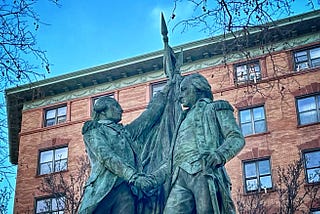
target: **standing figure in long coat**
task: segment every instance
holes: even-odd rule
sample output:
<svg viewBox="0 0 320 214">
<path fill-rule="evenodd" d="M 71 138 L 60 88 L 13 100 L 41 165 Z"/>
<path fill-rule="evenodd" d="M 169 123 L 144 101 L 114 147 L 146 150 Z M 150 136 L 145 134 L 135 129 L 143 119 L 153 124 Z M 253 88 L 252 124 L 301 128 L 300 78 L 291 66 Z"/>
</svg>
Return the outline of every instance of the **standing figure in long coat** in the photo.
<svg viewBox="0 0 320 214">
<path fill-rule="evenodd" d="M 190 214 L 194 213 L 203 214 L 211 213 L 218 214 L 224 214 L 235 213 L 235 208 L 231 198 L 230 187 L 230 181 L 224 166 L 226 162 L 232 158 L 242 149 L 245 144 L 244 138 L 233 114 L 233 107 L 226 101 L 213 101 L 211 87 L 205 78 L 199 74 L 192 74 L 183 78 L 180 87 L 179 100 L 186 109 L 182 114 L 175 131 L 173 138 L 171 153 L 170 168 L 172 177 L 171 182 L 171 189 L 164 210 L 164 214 Z"/>
<path fill-rule="evenodd" d="M 94 106 L 94 113 L 93 120 L 87 121 L 84 125 L 82 131 L 87 153 L 89 157 L 91 165 L 91 173 L 86 183 L 83 200 L 82 199 L 79 214 L 104 213 L 128 213 L 133 214 L 137 212 L 137 202 L 143 190 L 148 191 L 150 187 L 158 186 L 155 182 L 154 176 L 140 173 L 142 169 L 139 157 L 141 144 L 146 140 L 144 138 L 159 118 L 163 111 L 166 100 L 167 92 L 161 92 L 151 101 L 147 109 L 135 120 L 131 123 L 125 126 L 119 123 L 121 120 L 123 110 L 119 104 L 115 99 L 108 97 L 103 97 L 98 99 Z M 168 90 L 167 88 L 162 91 Z"/>
</svg>

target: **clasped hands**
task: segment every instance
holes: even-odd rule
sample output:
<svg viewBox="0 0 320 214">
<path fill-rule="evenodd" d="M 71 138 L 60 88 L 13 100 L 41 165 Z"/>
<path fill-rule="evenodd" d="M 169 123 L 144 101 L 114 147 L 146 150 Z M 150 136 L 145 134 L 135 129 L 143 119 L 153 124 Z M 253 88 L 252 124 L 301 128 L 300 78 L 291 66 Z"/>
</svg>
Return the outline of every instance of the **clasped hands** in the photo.
<svg viewBox="0 0 320 214">
<path fill-rule="evenodd" d="M 133 175 L 129 182 L 129 183 L 148 196 L 149 196 L 153 195 L 156 191 L 158 186 L 158 183 L 155 177 L 151 174 L 139 173 L 137 173 Z"/>
<path fill-rule="evenodd" d="M 201 155 L 201 158 L 204 162 L 203 161 L 205 169 L 212 168 L 212 167 L 215 168 L 219 167 L 219 166 L 223 165 L 223 161 L 219 154 L 218 154 L 215 152 L 206 152 Z"/>
</svg>

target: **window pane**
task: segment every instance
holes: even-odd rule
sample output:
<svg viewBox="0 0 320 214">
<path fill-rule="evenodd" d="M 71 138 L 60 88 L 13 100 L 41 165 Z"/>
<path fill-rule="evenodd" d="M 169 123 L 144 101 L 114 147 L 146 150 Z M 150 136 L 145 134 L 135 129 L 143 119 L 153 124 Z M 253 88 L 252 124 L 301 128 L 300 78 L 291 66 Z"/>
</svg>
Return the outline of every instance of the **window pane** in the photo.
<svg viewBox="0 0 320 214">
<path fill-rule="evenodd" d="M 244 136 L 249 135 L 253 133 L 252 126 L 252 124 L 251 123 L 247 123 L 245 124 L 241 124 L 241 126 L 242 132 Z"/>
<path fill-rule="evenodd" d="M 295 60 L 298 64 L 298 62 L 303 62 L 308 60 L 307 55 L 307 51 L 300 51 L 302 52 L 297 52 L 295 55 Z"/>
<path fill-rule="evenodd" d="M 161 83 L 156 83 L 151 85 L 152 95 L 153 96 L 157 93 L 163 89 L 166 83 L 167 82 L 163 82 Z"/>
<path fill-rule="evenodd" d="M 296 69 L 297 71 L 302 70 L 308 68 L 309 68 L 309 66 L 307 62 L 302 63 L 296 64 Z"/>
<path fill-rule="evenodd" d="M 56 161 L 55 164 L 55 172 L 57 172 L 67 170 L 67 159 L 63 159 L 63 160 Z"/>
<path fill-rule="evenodd" d="M 68 147 L 63 147 L 65 148 L 60 148 L 55 150 L 55 160 L 64 159 L 66 159 L 68 156 Z"/>
<path fill-rule="evenodd" d="M 262 133 L 266 131 L 265 121 L 263 120 L 261 121 L 256 121 L 255 124 L 255 133 Z"/>
<path fill-rule="evenodd" d="M 57 198 L 53 198 L 52 201 L 52 211 L 64 210 L 65 205 L 64 202 L 64 197 L 61 197 Z"/>
<path fill-rule="evenodd" d="M 317 122 L 317 112 L 315 111 L 312 111 L 308 112 L 300 113 L 300 123 L 301 125 L 306 124 Z"/>
<path fill-rule="evenodd" d="M 252 180 L 248 180 L 247 179 L 246 184 L 247 191 L 253 191 L 258 189 L 258 184 L 257 179 L 250 179 Z"/>
<path fill-rule="evenodd" d="M 256 165 L 253 161 L 252 163 L 245 163 L 245 177 L 247 178 L 251 177 L 255 177 L 257 176 L 256 171 Z"/>
<path fill-rule="evenodd" d="M 258 162 L 259 172 L 260 175 L 265 175 L 270 174 L 270 164 L 269 160 L 263 160 Z"/>
<path fill-rule="evenodd" d="M 66 113 L 67 107 L 66 106 L 58 108 L 58 116 L 66 115 Z"/>
<path fill-rule="evenodd" d="M 314 168 L 316 169 L 311 169 L 307 170 L 307 175 L 308 183 L 320 182 L 320 168 Z"/>
<path fill-rule="evenodd" d="M 310 51 L 310 57 L 311 59 L 320 58 L 320 47 L 312 49 Z"/>
<path fill-rule="evenodd" d="M 55 117 L 56 113 L 56 109 L 51 109 L 53 110 L 47 110 L 46 113 L 46 119 L 56 118 Z"/>
<path fill-rule="evenodd" d="M 312 67 L 316 67 L 320 66 L 320 58 L 315 59 L 311 60 L 311 61 L 312 66 L 311 64 Z"/>
<path fill-rule="evenodd" d="M 315 152 L 311 152 L 305 153 L 305 157 L 306 165 L 307 168 L 320 167 L 320 151 L 313 151 Z"/>
<path fill-rule="evenodd" d="M 247 74 L 247 66 L 245 65 L 241 65 L 236 67 L 237 76 L 240 77 L 248 75 Z"/>
<path fill-rule="evenodd" d="M 47 162 L 49 163 L 44 163 L 40 165 L 40 175 L 44 174 L 48 174 L 52 172 L 53 166 L 52 167 L 52 162 Z"/>
<path fill-rule="evenodd" d="M 53 150 L 48 150 L 50 151 L 45 151 L 40 153 L 40 163 L 52 161 L 53 159 Z"/>
<path fill-rule="evenodd" d="M 36 213 L 46 212 L 50 211 L 50 200 L 46 199 L 48 200 L 38 200 L 36 204 Z"/>
<path fill-rule="evenodd" d="M 56 121 L 55 123 L 55 119 L 50 119 L 46 121 L 46 126 L 50 126 L 55 125 Z"/>
<path fill-rule="evenodd" d="M 58 124 L 62 123 L 66 121 L 66 116 L 61 116 L 57 118 L 57 122 Z"/>
<path fill-rule="evenodd" d="M 254 120 L 258 120 L 265 119 L 264 108 L 265 107 L 257 107 L 259 108 L 254 108 L 253 111 Z"/>
<path fill-rule="evenodd" d="M 316 109 L 315 98 L 316 97 L 307 97 L 309 98 L 298 99 L 298 106 L 299 112 L 307 111 Z"/>
<path fill-rule="evenodd" d="M 272 181 L 271 176 L 263 176 L 265 177 L 260 177 L 260 187 L 263 188 L 272 188 Z"/>
<path fill-rule="evenodd" d="M 251 122 L 251 116 L 250 109 L 246 109 L 248 110 L 241 110 L 240 113 L 240 119 L 241 123 Z"/>
<path fill-rule="evenodd" d="M 248 76 L 247 65 L 239 65 L 241 66 L 237 66 L 236 69 L 236 77 L 238 82 L 244 82 L 248 80 Z"/>
</svg>

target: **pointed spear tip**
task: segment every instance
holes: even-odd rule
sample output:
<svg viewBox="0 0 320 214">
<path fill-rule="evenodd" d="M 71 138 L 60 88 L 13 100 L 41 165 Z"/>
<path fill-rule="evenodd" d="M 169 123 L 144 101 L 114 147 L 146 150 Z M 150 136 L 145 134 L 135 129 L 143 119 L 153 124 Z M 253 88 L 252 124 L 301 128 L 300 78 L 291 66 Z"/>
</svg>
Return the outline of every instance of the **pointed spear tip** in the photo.
<svg viewBox="0 0 320 214">
<path fill-rule="evenodd" d="M 161 32 L 162 36 L 167 36 L 168 32 L 166 24 L 163 13 L 161 11 Z"/>
</svg>

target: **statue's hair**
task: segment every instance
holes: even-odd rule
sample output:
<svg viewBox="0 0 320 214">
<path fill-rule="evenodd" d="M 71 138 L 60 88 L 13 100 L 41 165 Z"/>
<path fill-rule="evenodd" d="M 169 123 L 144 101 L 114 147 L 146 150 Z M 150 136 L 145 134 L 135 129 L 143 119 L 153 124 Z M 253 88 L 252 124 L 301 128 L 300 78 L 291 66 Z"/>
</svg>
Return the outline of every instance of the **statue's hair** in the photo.
<svg viewBox="0 0 320 214">
<path fill-rule="evenodd" d="M 105 97 L 100 97 L 95 103 L 93 107 L 93 120 L 98 120 L 101 112 L 102 112 L 108 109 L 110 105 L 111 105 L 118 102 L 113 98 L 108 96 L 103 96 Z"/>
<path fill-rule="evenodd" d="M 206 78 L 203 76 L 197 73 L 193 73 L 195 74 L 191 74 L 184 77 L 183 81 L 189 80 L 188 81 L 192 82 L 191 83 L 199 92 L 204 94 L 206 98 L 213 99 L 212 90 L 211 92 L 211 87 Z"/>
</svg>

